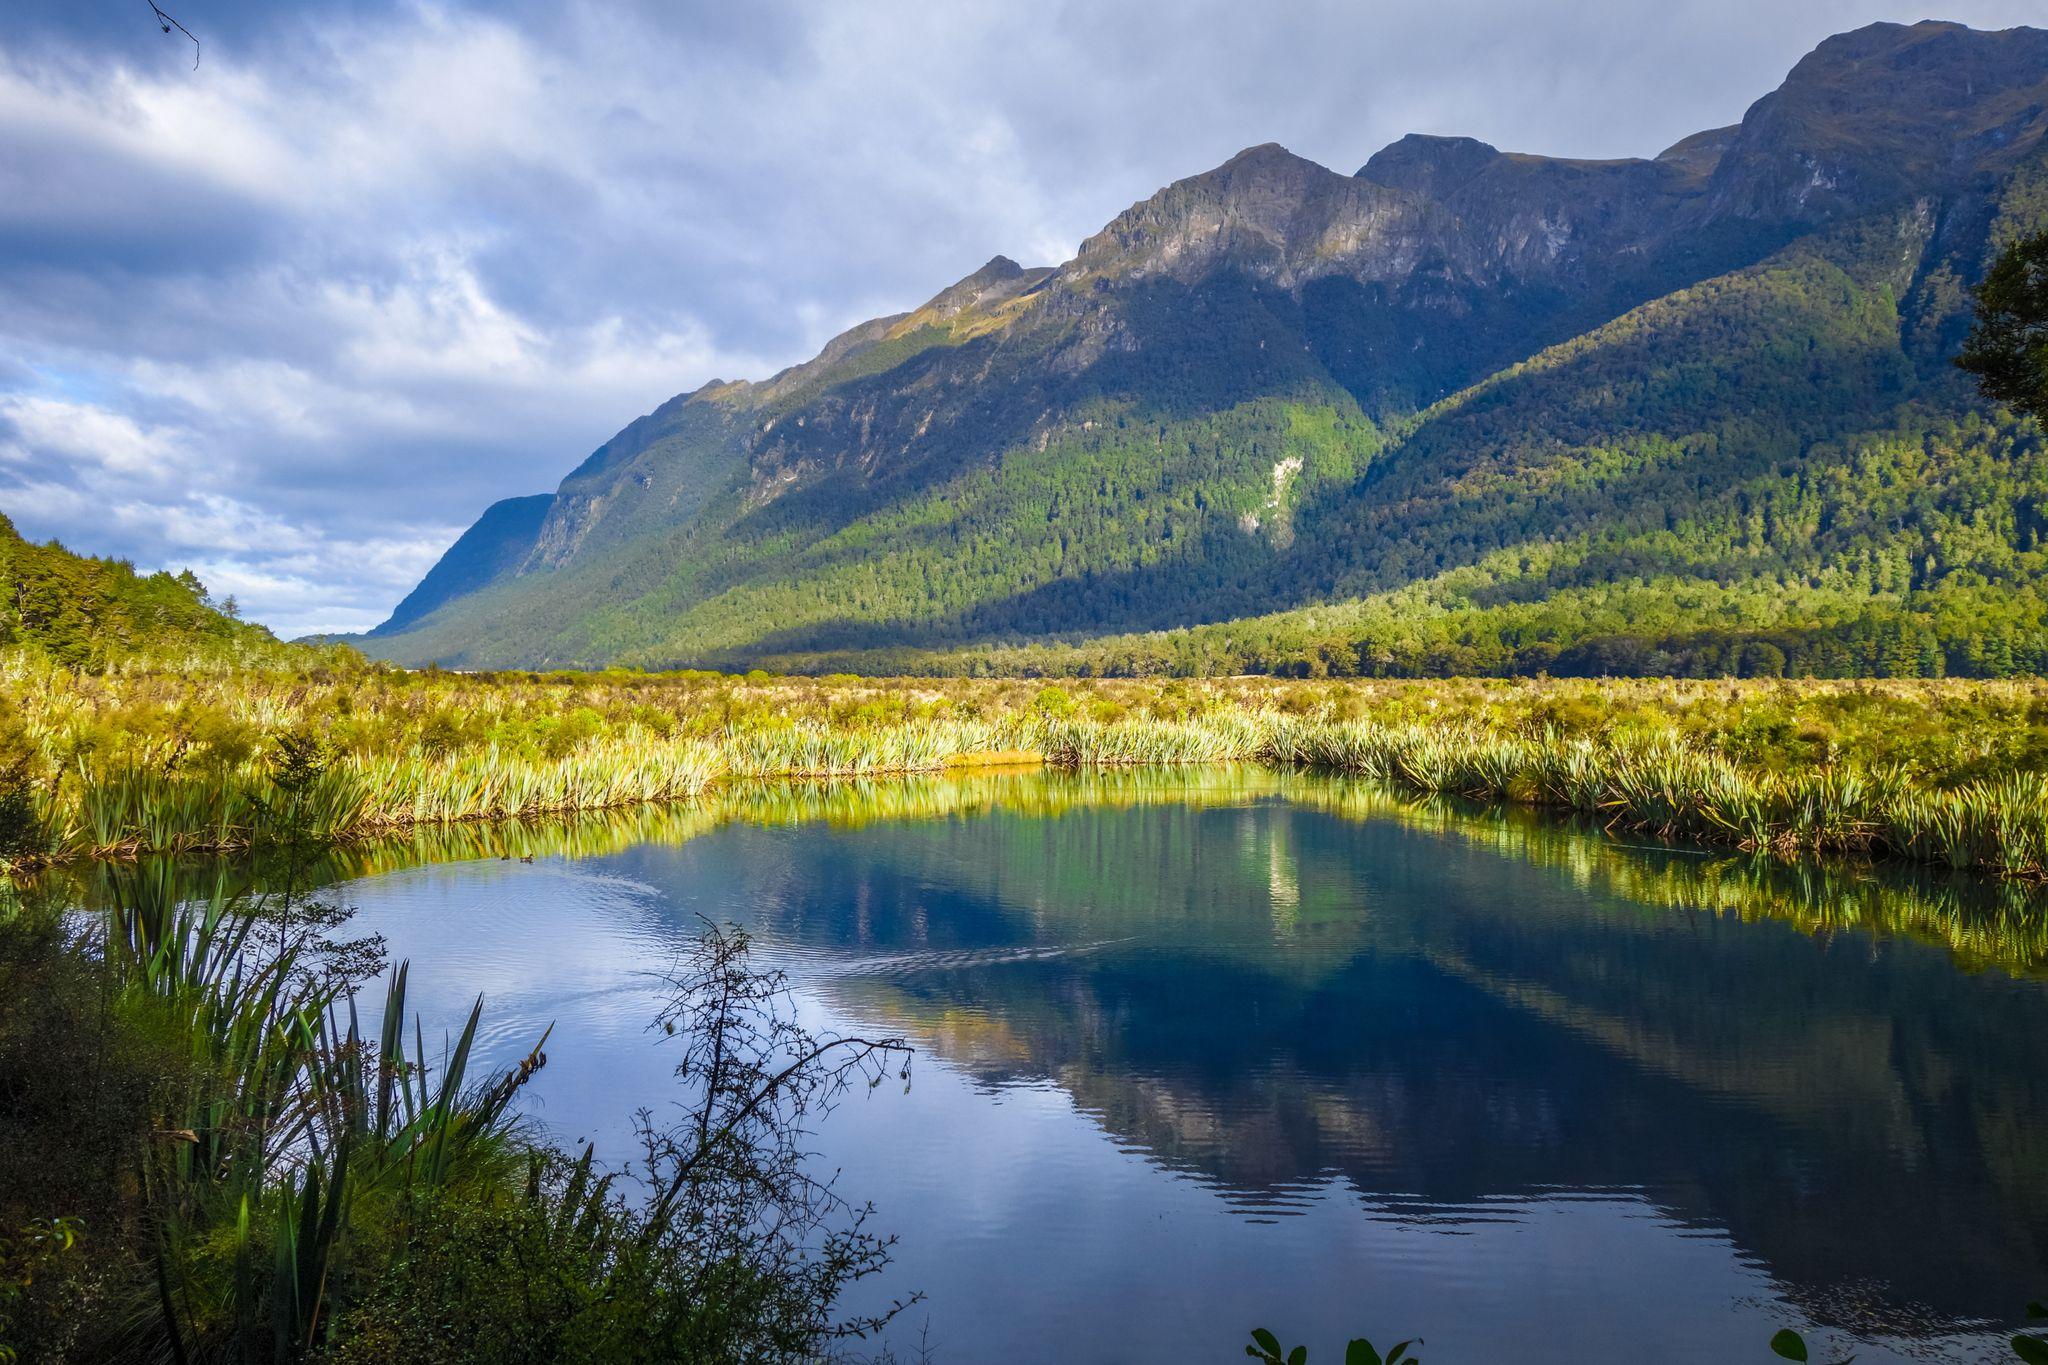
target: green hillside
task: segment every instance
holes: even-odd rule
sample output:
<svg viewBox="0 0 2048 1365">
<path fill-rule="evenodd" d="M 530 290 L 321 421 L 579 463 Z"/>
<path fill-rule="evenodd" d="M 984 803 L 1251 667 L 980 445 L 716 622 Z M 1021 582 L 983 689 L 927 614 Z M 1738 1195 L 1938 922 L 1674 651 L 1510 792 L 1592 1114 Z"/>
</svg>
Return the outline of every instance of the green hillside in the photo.
<svg viewBox="0 0 2048 1365">
<path fill-rule="evenodd" d="M 37 545 L 24 540 L 5 516 L 0 514 L 0 585 L 6 592 L 0 609 L 0 646 L 28 650 L 68 668 L 89 672 L 124 664 L 176 665 L 285 662 L 312 655 L 305 647 L 284 644 L 261 627 L 238 620 L 209 599 L 202 585 L 190 574 L 140 574 L 126 562 L 77 556 L 55 543 Z"/>
<path fill-rule="evenodd" d="M 2048 493 L 2039 428 L 1985 407 L 1948 362 L 1967 327 L 1967 290 L 2003 241 L 2048 224 L 2048 32 L 1881 24 L 1827 41 L 1736 126 L 1687 139 L 1652 161 L 1576 162 L 1498 152 L 1470 139 L 1404 138 L 1346 177 L 1266 145 L 1140 202 L 1052 271 L 996 260 L 914 312 L 865 324 L 771 381 L 710 385 L 633 424 L 576 470 L 538 516 L 473 528 L 436 581 L 460 588 L 417 600 L 365 644 L 390 658 L 471 665 L 642 664 L 897 670 L 2003 673 L 2048 665 L 2037 536 Z"/>
</svg>

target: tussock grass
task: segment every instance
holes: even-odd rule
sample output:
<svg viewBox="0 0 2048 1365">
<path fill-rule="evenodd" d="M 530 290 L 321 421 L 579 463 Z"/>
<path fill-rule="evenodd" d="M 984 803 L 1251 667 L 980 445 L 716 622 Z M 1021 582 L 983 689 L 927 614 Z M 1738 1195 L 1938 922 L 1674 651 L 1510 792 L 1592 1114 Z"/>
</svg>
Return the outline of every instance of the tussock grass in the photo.
<svg viewBox="0 0 2048 1365">
<path fill-rule="evenodd" d="M 1533 736 L 1495 735 L 1470 729 L 1356 722 L 1337 724 L 1282 723 L 1274 728 L 1266 756 L 1276 762 L 1365 776 L 1414 793 L 1564 808 L 1597 818 L 1608 827 L 1670 839 L 1758 851 L 1875 854 L 2032 880 L 2048 877 L 2048 778 L 2039 772 L 2011 773 L 1942 790 L 1921 787 L 1901 768 L 1868 769 L 1852 763 L 1798 772 L 1757 771 L 1721 753 L 1687 746 L 1673 737 L 1595 739 L 1563 736 L 1551 728 Z"/>
<path fill-rule="evenodd" d="M 1908 937 L 1947 949 L 1968 970 L 1993 968 L 2019 976 L 2048 972 L 2048 917 L 2040 914 L 2037 888 L 2027 880 L 1994 879 L 1922 864 L 1875 866 L 1856 860 L 1782 858 L 1721 843 L 1718 853 L 1600 837 L 1597 820 L 1561 819 L 1530 803 L 1477 805 L 1457 797 L 1419 796 L 1372 777 L 1339 778 L 1274 764 L 1237 763 L 1172 767 L 1092 766 L 1047 769 L 1036 781 L 970 771 L 809 781 L 730 781 L 687 801 L 613 807 L 568 818 L 416 824 L 380 837 L 341 842 L 315 852 L 309 882 L 321 886 L 416 866 L 480 859 L 593 858 L 649 845 L 675 847 L 734 824 L 784 826 L 824 822 L 838 828 L 1005 813 L 1053 819 L 1079 811 L 1159 805 L 1232 807 L 1276 798 L 1348 820 L 1390 820 L 1484 846 L 1520 862 L 1562 870 L 1573 884 L 1614 897 L 1620 903 L 1790 923 L 1806 932 L 1855 932 Z M 44 878 L 39 889 L 63 904 L 95 906 L 104 900 L 101 868 L 80 863 Z M 223 878 L 247 877 L 244 864 L 230 857 L 219 865 Z"/>
<path fill-rule="evenodd" d="M 1997 682 L 1157 680 L 893 680 L 635 673 L 461 675 L 370 667 L 272 671 L 70 673 L 20 654 L 0 654 L 0 771 L 20 773 L 36 818 L 35 840 L 6 854 L 16 865 L 68 857 L 232 850 L 254 843 L 274 801 L 266 756 L 282 734 L 312 735 L 331 759 L 319 787 L 304 798 L 320 836 L 341 841 L 421 827 L 690 800 L 738 779 L 874 777 L 1022 759 L 1087 769 L 1253 762 L 1367 776 L 1401 791 L 1568 809 L 1617 829 L 1765 852 L 1861 852 L 2030 880 L 2048 877 L 2048 682 Z"/>
</svg>

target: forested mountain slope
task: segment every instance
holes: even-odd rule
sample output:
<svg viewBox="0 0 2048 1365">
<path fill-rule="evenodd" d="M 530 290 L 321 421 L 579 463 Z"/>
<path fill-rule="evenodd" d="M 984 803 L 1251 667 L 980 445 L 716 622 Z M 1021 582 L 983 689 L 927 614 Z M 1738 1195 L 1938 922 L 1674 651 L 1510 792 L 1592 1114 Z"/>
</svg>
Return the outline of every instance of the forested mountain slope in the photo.
<svg viewBox="0 0 2048 1365">
<path fill-rule="evenodd" d="M 1826 41 L 1735 126 L 1689 137 L 1652 161 L 1578 162 L 1500 152 L 1472 139 L 1405 137 L 1347 177 L 1265 145 L 1137 203 L 1053 270 L 998 259 L 911 313 L 862 325 L 773 380 L 709 385 L 634 423 L 577 469 L 550 500 L 494 509 L 367 646 L 402 661 L 1115 669 L 2001 671 L 2047 664 L 2037 543 L 2048 484 L 2038 428 L 1983 408 L 1948 363 L 1967 323 L 1966 288 L 2005 239 L 2048 222 L 2048 31 L 1878 25 Z"/>
</svg>

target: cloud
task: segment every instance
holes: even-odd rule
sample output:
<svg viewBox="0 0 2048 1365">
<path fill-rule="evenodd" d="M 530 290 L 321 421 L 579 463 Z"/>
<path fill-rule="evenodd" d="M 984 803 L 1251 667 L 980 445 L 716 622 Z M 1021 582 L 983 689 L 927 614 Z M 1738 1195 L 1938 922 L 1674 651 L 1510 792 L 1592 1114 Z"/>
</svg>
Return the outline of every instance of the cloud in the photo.
<svg viewBox="0 0 2048 1365">
<path fill-rule="evenodd" d="M 296 518 L 245 500 L 232 491 L 240 482 L 233 469 L 210 464 L 184 428 L 147 426 L 104 407 L 43 397 L 0 397 L 0 503 L 29 531 L 43 524 L 91 528 L 73 539 L 152 567 L 173 564 L 194 568 L 217 595 L 268 604 L 268 610 L 290 612 L 301 631 L 364 629 L 382 618 L 375 604 L 417 580 L 459 528 L 439 525 L 403 529 L 396 536 L 371 527 L 337 537 L 317 518 Z"/>
<path fill-rule="evenodd" d="M 282 632 L 374 623 L 480 509 L 499 497 L 546 489 L 626 421 L 708 378 L 758 376 L 803 357 L 852 321 L 912 306 L 996 253 L 1047 263 L 1156 187 L 1270 139 L 1345 171 L 1405 131 L 1468 132 L 1510 148 L 1589 156 L 1650 154 L 1689 131 L 1732 122 L 1821 36 L 1878 18 L 1916 18 L 1874 0 L 1820 0 L 1798 8 L 1757 0 L 1442 1 L 1431 6 L 1316 0 L 1252 7 L 1225 0 L 751 3 L 357 0 L 317 8 L 186 0 L 175 10 L 205 43 L 202 64 L 121 7 L 19 0 L 0 19 L 0 506 L 27 531 L 154 568 L 190 565 Z M 2036 0 L 1965 0 L 1951 17 L 1992 26 L 2027 21 Z"/>
<path fill-rule="evenodd" d="M 76 469 L 95 467 L 107 476 L 145 476 L 176 459 L 176 434 L 147 430 L 126 416 L 94 407 L 39 397 L 18 397 L 0 401 L 0 421 L 11 438 L 0 444 L 0 461 L 28 467 L 60 460 Z"/>
</svg>

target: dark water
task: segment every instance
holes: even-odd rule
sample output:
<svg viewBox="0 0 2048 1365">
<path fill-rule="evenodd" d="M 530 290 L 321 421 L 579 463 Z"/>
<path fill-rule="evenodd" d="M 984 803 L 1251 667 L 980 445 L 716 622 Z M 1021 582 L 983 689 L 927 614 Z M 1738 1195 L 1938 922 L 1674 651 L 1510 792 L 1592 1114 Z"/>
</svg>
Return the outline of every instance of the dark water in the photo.
<svg viewBox="0 0 2048 1365">
<path fill-rule="evenodd" d="M 1033 775 L 758 794 L 709 810 L 364 853 L 346 894 L 413 966 L 415 998 L 431 1020 L 454 1021 L 481 987 L 495 1056 L 510 1059 L 556 1021 L 533 1111 L 555 1136 L 626 1155 L 632 1110 L 664 1096 L 672 1057 L 646 1028 L 656 1002 L 643 973 L 667 964 L 704 916 L 747 924 L 822 1019 L 916 1040 L 915 1085 L 850 1101 L 824 1125 L 817 1147 L 902 1244 L 874 1299 L 925 1291 L 891 1340 L 907 1347 L 926 1324 L 941 1361 L 1233 1360 L 1250 1326 L 1270 1325 L 1330 1361 L 1347 1335 L 1427 1338 L 1429 1361 L 1763 1361 L 1774 1329 L 1790 1324 L 1869 1360 L 1995 1358 L 1984 1334 L 2048 1291 L 2048 986 L 2035 975 L 2048 947 L 2023 908 L 1959 887 L 1628 848 L 1526 819 L 1411 809 L 1355 786 L 1230 771 L 1152 778 Z"/>
</svg>

